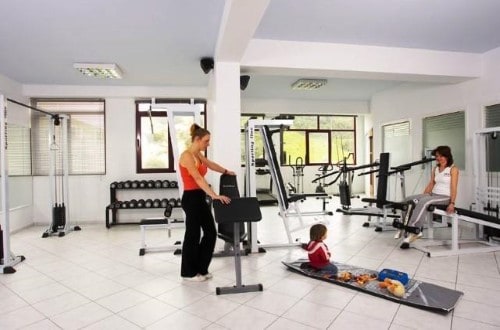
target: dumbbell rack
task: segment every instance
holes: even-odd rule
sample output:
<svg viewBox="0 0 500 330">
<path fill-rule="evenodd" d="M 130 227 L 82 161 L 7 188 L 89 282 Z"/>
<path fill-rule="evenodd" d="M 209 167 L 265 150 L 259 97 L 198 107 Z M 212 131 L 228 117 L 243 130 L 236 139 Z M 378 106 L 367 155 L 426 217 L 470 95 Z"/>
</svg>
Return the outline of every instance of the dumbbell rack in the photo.
<svg viewBox="0 0 500 330">
<path fill-rule="evenodd" d="M 134 222 L 118 222 L 118 212 L 125 210 L 152 209 L 163 209 L 166 207 L 165 202 L 169 203 L 173 207 L 180 207 L 180 198 L 174 198 L 160 200 L 158 199 L 153 200 L 149 199 L 142 204 L 135 200 L 130 200 L 120 201 L 117 195 L 120 190 L 126 190 L 131 191 L 167 189 L 177 189 L 177 182 L 165 180 L 144 180 L 142 181 L 126 181 L 114 182 L 110 184 L 110 204 L 106 206 L 105 224 L 108 229 L 115 225 L 135 224 L 139 225 L 140 221 Z"/>
</svg>

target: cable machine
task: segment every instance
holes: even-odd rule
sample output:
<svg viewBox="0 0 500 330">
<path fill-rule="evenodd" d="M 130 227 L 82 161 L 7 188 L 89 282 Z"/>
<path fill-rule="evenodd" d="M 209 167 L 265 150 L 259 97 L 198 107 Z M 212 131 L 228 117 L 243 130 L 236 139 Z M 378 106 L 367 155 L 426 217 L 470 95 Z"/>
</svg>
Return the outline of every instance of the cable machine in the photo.
<svg viewBox="0 0 500 330">
<path fill-rule="evenodd" d="M 255 134 L 256 130 L 260 131 L 264 145 L 264 150 L 269 163 L 269 168 L 276 190 L 278 200 L 279 214 L 283 221 L 287 237 L 288 242 L 280 244 L 260 244 L 257 239 L 257 227 L 256 223 L 252 222 L 249 227 L 249 243 L 251 252 L 263 252 L 263 247 L 283 247 L 299 245 L 300 241 L 294 241 L 291 234 L 295 231 L 305 227 L 302 217 L 309 216 L 319 216 L 323 222 L 327 222 L 325 215 L 332 215 L 332 213 L 327 211 L 313 212 L 301 212 L 298 202 L 310 196 L 319 197 L 327 196 L 327 194 L 299 194 L 288 196 L 286 189 L 281 173 L 278 158 L 273 144 L 271 129 L 277 130 L 281 130 L 292 125 L 294 118 L 286 117 L 279 117 L 275 119 L 252 119 L 248 120 L 245 129 L 246 165 L 245 185 L 246 197 L 256 197 L 256 185 L 255 168 L 256 164 L 255 145 Z M 300 225 L 292 229 L 288 220 L 293 217 L 298 218 Z"/>
<path fill-rule="evenodd" d="M 47 115 L 49 122 L 48 138 L 49 160 L 50 207 L 52 211 L 52 216 L 50 225 L 42 235 L 42 239 L 54 235 L 61 237 L 65 236 L 69 232 L 73 230 L 78 231 L 82 229 L 78 226 L 71 227 L 69 213 L 69 178 L 68 123 L 70 117 L 66 115 Z"/>
</svg>

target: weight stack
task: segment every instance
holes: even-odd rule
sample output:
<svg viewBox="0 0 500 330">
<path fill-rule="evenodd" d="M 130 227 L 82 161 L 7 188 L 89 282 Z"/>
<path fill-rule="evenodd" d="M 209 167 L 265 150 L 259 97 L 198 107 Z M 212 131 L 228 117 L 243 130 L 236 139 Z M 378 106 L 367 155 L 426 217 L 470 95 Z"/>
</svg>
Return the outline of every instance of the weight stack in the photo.
<svg viewBox="0 0 500 330">
<path fill-rule="evenodd" d="M 339 184 L 339 188 L 340 202 L 343 207 L 348 207 L 351 205 L 351 201 L 350 190 L 349 186 L 346 182 L 342 182 Z"/>
<path fill-rule="evenodd" d="M 3 231 L 0 225 L 0 260 L 3 260 L 4 259 L 3 246 Z"/>
</svg>

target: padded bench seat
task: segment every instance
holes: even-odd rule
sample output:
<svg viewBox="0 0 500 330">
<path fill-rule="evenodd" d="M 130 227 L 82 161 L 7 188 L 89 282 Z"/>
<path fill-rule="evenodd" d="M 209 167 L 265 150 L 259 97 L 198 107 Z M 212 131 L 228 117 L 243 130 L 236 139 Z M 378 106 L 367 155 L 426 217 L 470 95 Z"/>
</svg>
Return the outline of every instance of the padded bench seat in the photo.
<svg viewBox="0 0 500 330">
<path fill-rule="evenodd" d="M 452 236 L 450 241 L 435 242 L 425 246 L 416 246 L 416 248 L 425 252 L 429 257 L 434 256 L 444 256 L 459 255 L 471 253 L 492 252 L 500 251 L 500 244 L 488 241 L 483 238 L 483 226 L 500 229 L 500 220 L 495 217 L 485 214 L 460 208 L 455 208 L 455 213 L 451 214 L 446 213 L 446 205 L 434 205 L 432 213 L 451 219 Z M 467 241 L 463 240 L 459 240 L 459 220 L 475 224 L 476 229 L 476 239 Z M 448 248 L 436 250 L 430 248 L 444 246 Z"/>
<path fill-rule="evenodd" d="M 181 243 L 180 241 L 176 241 L 173 245 L 157 247 L 147 247 L 146 242 L 146 229 L 166 229 L 168 233 L 168 238 L 172 237 L 171 236 L 171 230 L 175 228 L 179 228 L 184 227 L 184 220 L 180 219 L 173 219 L 165 217 L 159 217 L 155 218 L 145 218 L 140 221 L 141 239 L 141 246 L 139 251 L 139 255 L 142 256 L 148 252 L 154 252 L 169 251 L 174 250 L 174 254 L 177 255 L 181 253 L 181 249 L 179 248 Z"/>
</svg>

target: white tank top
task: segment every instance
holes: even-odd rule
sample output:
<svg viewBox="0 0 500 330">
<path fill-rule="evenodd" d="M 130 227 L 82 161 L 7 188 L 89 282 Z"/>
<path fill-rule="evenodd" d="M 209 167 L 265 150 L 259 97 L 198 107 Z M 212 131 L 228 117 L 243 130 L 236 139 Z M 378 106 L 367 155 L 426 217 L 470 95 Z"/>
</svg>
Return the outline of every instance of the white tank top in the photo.
<svg viewBox="0 0 500 330">
<path fill-rule="evenodd" d="M 434 178 L 435 184 L 433 188 L 432 193 L 441 195 L 450 196 L 451 194 L 450 190 L 451 184 L 451 168 L 455 165 L 450 165 L 452 166 L 447 167 L 441 172 L 440 173 L 438 165 L 435 169 L 435 174 Z"/>
</svg>

